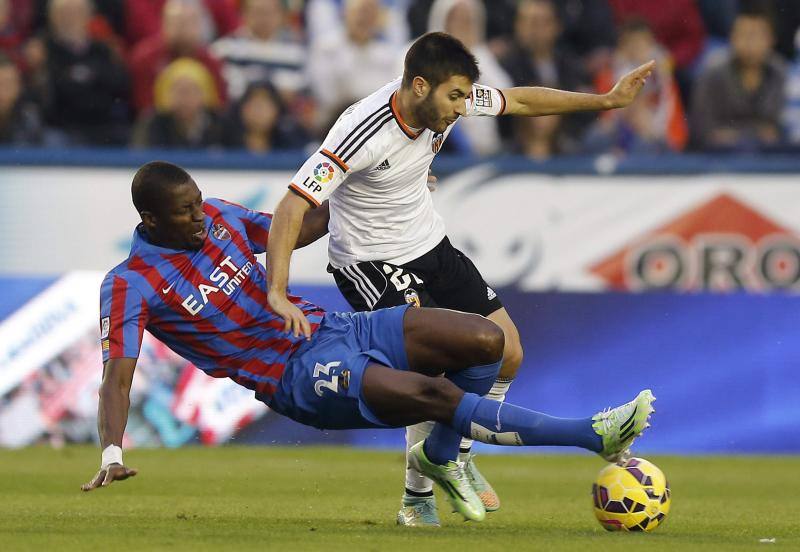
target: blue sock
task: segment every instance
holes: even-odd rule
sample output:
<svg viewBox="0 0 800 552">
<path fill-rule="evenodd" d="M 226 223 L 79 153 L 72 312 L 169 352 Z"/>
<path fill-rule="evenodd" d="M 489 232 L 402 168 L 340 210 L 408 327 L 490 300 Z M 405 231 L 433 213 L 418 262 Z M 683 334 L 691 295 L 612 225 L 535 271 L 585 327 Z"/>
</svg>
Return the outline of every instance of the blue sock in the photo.
<svg viewBox="0 0 800 552">
<path fill-rule="evenodd" d="M 515 446 L 576 446 L 596 452 L 602 451 L 602 438 L 593 431 L 591 418 L 572 419 L 554 417 L 511 404 L 489 400 L 474 394 L 466 393 L 456 410 L 452 424 L 462 435 L 485 443 Z"/>
<path fill-rule="evenodd" d="M 457 458 L 462 437 L 461 433 L 446 425 L 437 423 L 429 436 L 425 441 L 424 450 L 426 457 L 432 462 L 439 464 L 444 464 Z M 448 374 L 444 376 L 467 393 L 473 393 L 477 395 L 484 395 L 489 392 L 497 376 L 502 360 L 491 364 L 471 367 L 458 372 Z"/>
</svg>

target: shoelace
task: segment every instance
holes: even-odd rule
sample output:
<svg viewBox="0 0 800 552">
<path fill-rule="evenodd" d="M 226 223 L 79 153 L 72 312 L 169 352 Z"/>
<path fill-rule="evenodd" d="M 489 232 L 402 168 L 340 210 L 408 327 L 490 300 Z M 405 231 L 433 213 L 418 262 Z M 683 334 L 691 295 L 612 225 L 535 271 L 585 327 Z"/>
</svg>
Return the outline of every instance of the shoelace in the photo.
<svg viewBox="0 0 800 552">
<path fill-rule="evenodd" d="M 605 434 L 610 430 L 612 424 L 609 418 L 611 413 L 611 407 L 607 407 L 596 415 L 598 419 L 596 420 L 601 422 Z"/>
<path fill-rule="evenodd" d="M 452 476 L 462 484 L 468 484 L 468 478 L 462 464 L 458 462 L 451 462 L 451 465 L 446 468 L 449 473 Z"/>
<path fill-rule="evenodd" d="M 630 416 L 631 407 L 633 406 L 630 402 L 620 407 L 615 408 L 607 407 L 598 414 L 599 418 L 603 425 L 604 430 L 608 432 L 611 428 L 613 424 L 611 419 L 612 415 L 619 420 L 620 417 L 625 418 Z"/>
</svg>

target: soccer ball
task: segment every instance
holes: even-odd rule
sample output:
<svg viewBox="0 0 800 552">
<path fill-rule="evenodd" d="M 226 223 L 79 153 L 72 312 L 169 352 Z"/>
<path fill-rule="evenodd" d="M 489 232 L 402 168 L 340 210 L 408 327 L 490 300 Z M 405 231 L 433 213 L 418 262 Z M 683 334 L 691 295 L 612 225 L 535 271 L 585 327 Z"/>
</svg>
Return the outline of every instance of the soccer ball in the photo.
<svg viewBox="0 0 800 552">
<path fill-rule="evenodd" d="M 671 495 L 669 485 L 662 471 L 656 466 L 645 459 L 632 457 L 615 464 L 611 464 L 601 470 L 593 486 L 593 499 L 595 515 L 604 528 L 610 531 L 652 531 L 662 524 L 670 509 Z"/>
</svg>

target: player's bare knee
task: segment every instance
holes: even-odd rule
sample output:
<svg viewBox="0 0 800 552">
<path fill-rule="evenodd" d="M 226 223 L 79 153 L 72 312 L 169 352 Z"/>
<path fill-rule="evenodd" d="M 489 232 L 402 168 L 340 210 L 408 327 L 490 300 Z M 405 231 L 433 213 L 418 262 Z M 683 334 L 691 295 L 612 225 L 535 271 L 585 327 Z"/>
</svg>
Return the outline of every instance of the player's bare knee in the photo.
<svg viewBox="0 0 800 552">
<path fill-rule="evenodd" d="M 504 350 L 503 362 L 498 376 L 504 378 L 514 378 L 516 375 L 522 363 L 524 354 L 521 344 L 518 340 L 510 339 L 506 339 Z"/>
<path fill-rule="evenodd" d="M 484 319 L 480 325 L 474 337 L 474 341 L 477 350 L 476 353 L 481 357 L 476 361 L 481 364 L 489 364 L 497 362 L 503 358 L 505 343 L 505 338 L 503 330 L 496 324 L 488 320 Z"/>
</svg>

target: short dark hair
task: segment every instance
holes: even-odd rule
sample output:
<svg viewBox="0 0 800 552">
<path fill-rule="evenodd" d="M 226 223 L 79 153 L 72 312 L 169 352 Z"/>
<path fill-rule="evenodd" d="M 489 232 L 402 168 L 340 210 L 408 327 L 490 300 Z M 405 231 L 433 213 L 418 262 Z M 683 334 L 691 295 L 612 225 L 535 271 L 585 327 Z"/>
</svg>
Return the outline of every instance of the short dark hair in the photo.
<svg viewBox="0 0 800 552">
<path fill-rule="evenodd" d="M 190 175 L 182 168 L 174 164 L 163 161 L 152 161 L 140 167 L 134 176 L 131 189 L 133 203 L 139 213 L 144 211 L 157 212 L 165 190 L 191 181 Z"/>
<path fill-rule="evenodd" d="M 466 76 L 473 83 L 477 81 L 480 76 L 480 72 L 476 58 L 461 41 L 446 33 L 440 32 L 432 32 L 422 36 L 413 43 L 405 57 L 403 80 L 403 87 L 409 87 L 416 76 L 424 78 L 434 88 L 454 75 Z"/>
<path fill-rule="evenodd" d="M 739 11 L 736 16 L 737 18 L 742 17 L 760 19 L 766 23 L 774 35 L 777 22 L 772 3 L 766 0 L 740 0 Z"/>
</svg>

